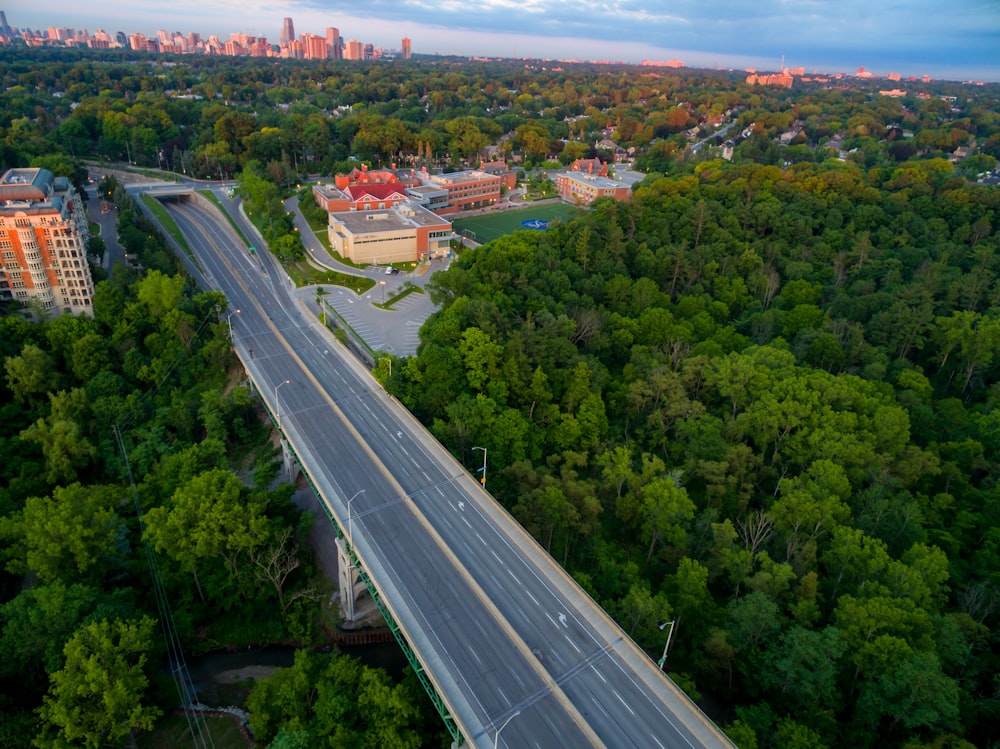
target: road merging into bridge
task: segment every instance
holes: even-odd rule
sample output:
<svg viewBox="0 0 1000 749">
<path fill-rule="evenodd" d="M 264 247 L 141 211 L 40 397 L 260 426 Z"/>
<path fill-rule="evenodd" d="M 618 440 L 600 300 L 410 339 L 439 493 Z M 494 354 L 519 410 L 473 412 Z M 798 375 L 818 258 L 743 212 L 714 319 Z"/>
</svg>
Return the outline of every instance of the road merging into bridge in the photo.
<svg viewBox="0 0 1000 749">
<path fill-rule="evenodd" d="M 325 506 L 348 540 L 380 599 L 394 619 L 467 744 L 477 747 L 630 747 L 636 749 L 678 749 L 734 746 L 440 444 L 292 297 L 289 279 L 262 248 L 252 254 L 213 205 L 198 195 L 165 203 L 196 256 L 205 285 L 227 295 L 235 348 Z"/>
</svg>

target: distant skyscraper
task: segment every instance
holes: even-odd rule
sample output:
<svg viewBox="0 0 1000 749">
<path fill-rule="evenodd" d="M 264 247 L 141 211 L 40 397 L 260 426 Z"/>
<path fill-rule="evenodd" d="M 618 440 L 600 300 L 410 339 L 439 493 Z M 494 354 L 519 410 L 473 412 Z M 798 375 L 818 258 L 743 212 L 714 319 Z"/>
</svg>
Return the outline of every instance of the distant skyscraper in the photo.
<svg viewBox="0 0 1000 749">
<path fill-rule="evenodd" d="M 410 59 L 411 55 L 411 40 L 405 36 L 402 40 L 402 45 L 401 49 L 402 59 L 406 60 Z"/>
<path fill-rule="evenodd" d="M 285 44 L 294 40 L 295 40 L 294 25 L 291 17 L 284 17 L 280 37 L 280 43 Z"/>
<path fill-rule="evenodd" d="M 8 24 L 5 13 L 4 11 L 0 11 L 0 34 L 8 36 L 12 34 L 12 31 Z"/>
<path fill-rule="evenodd" d="M 328 52 L 330 59 L 343 59 L 344 55 L 344 39 L 340 35 L 339 30 L 335 27 L 328 27 L 326 30 L 326 39 L 328 47 Z"/>
</svg>

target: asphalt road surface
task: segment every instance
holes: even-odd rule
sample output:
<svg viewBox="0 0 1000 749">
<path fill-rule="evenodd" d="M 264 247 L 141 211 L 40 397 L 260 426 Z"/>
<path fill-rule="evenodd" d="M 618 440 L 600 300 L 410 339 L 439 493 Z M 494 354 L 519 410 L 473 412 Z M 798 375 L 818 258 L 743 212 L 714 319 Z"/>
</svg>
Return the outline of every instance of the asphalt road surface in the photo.
<svg viewBox="0 0 1000 749">
<path fill-rule="evenodd" d="M 293 298 L 286 277 L 264 251 L 251 254 L 213 207 L 196 200 L 166 204 L 202 266 L 206 285 L 227 294 L 235 347 L 327 506 L 347 532 L 355 551 L 468 741 L 476 747 L 568 747 L 603 746 L 641 749 L 732 746 L 696 707 L 480 486 Z"/>
</svg>

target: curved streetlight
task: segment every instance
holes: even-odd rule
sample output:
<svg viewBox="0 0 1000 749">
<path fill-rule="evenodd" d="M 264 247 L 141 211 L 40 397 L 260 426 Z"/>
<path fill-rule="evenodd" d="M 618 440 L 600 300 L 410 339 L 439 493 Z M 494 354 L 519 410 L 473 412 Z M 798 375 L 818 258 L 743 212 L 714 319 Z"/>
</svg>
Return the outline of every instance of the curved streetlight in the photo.
<svg viewBox="0 0 1000 749">
<path fill-rule="evenodd" d="M 487 448 L 474 446 L 472 449 L 475 450 L 482 450 L 484 454 L 483 457 L 483 463 L 482 468 L 478 470 L 483 474 L 482 475 L 480 480 L 483 487 L 485 488 L 486 484 L 487 456 Z"/>
<path fill-rule="evenodd" d="M 280 388 L 285 385 L 290 384 L 290 380 L 286 379 L 286 380 L 276 385 L 274 390 L 275 394 L 276 418 L 279 431 L 279 436 L 282 431 L 280 401 L 278 398 L 278 392 Z"/>
<path fill-rule="evenodd" d="M 508 717 L 496 732 L 494 742 L 494 749 L 498 749 L 498 743 L 500 734 L 504 727 L 509 723 L 516 717 L 520 715 L 520 710 L 518 709 Z"/>
<path fill-rule="evenodd" d="M 231 320 L 233 316 L 241 313 L 241 309 L 237 308 L 237 309 L 227 315 L 227 321 L 229 329 L 230 337 L 232 343 L 233 340 L 233 328 Z"/>
<path fill-rule="evenodd" d="M 352 516 L 351 505 L 354 499 L 355 499 L 361 494 L 366 492 L 366 489 L 361 489 L 350 498 L 347 503 L 349 524 L 348 535 L 349 543 L 352 549 L 354 548 L 353 544 L 352 521 Z"/>
<path fill-rule="evenodd" d="M 661 631 L 665 629 L 669 626 L 669 629 L 662 657 L 657 661 L 661 671 L 665 670 L 665 666 L 669 647 L 676 622 L 676 619 L 668 622 L 663 622 L 658 626 Z"/>
</svg>

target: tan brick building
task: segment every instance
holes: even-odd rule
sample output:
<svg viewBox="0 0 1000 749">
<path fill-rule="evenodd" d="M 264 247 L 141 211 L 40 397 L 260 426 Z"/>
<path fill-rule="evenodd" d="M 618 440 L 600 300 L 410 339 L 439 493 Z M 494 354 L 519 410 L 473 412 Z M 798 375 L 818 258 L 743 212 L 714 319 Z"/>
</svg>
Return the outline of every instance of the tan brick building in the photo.
<svg viewBox="0 0 1000 749">
<path fill-rule="evenodd" d="M 557 191 L 564 201 L 577 205 L 589 205 L 599 197 L 611 197 L 617 200 L 628 200 L 630 196 L 630 187 L 609 178 L 581 172 L 570 171 L 555 175 L 555 183 Z"/>
<path fill-rule="evenodd" d="M 455 238 L 451 222 L 417 205 L 410 203 L 400 203 L 382 210 L 334 212 L 329 213 L 328 235 L 332 249 L 356 264 L 375 264 L 384 265 L 421 260 L 431 257 L 443 257 L 449 252 L 450 240 Z"/>
</svg>

